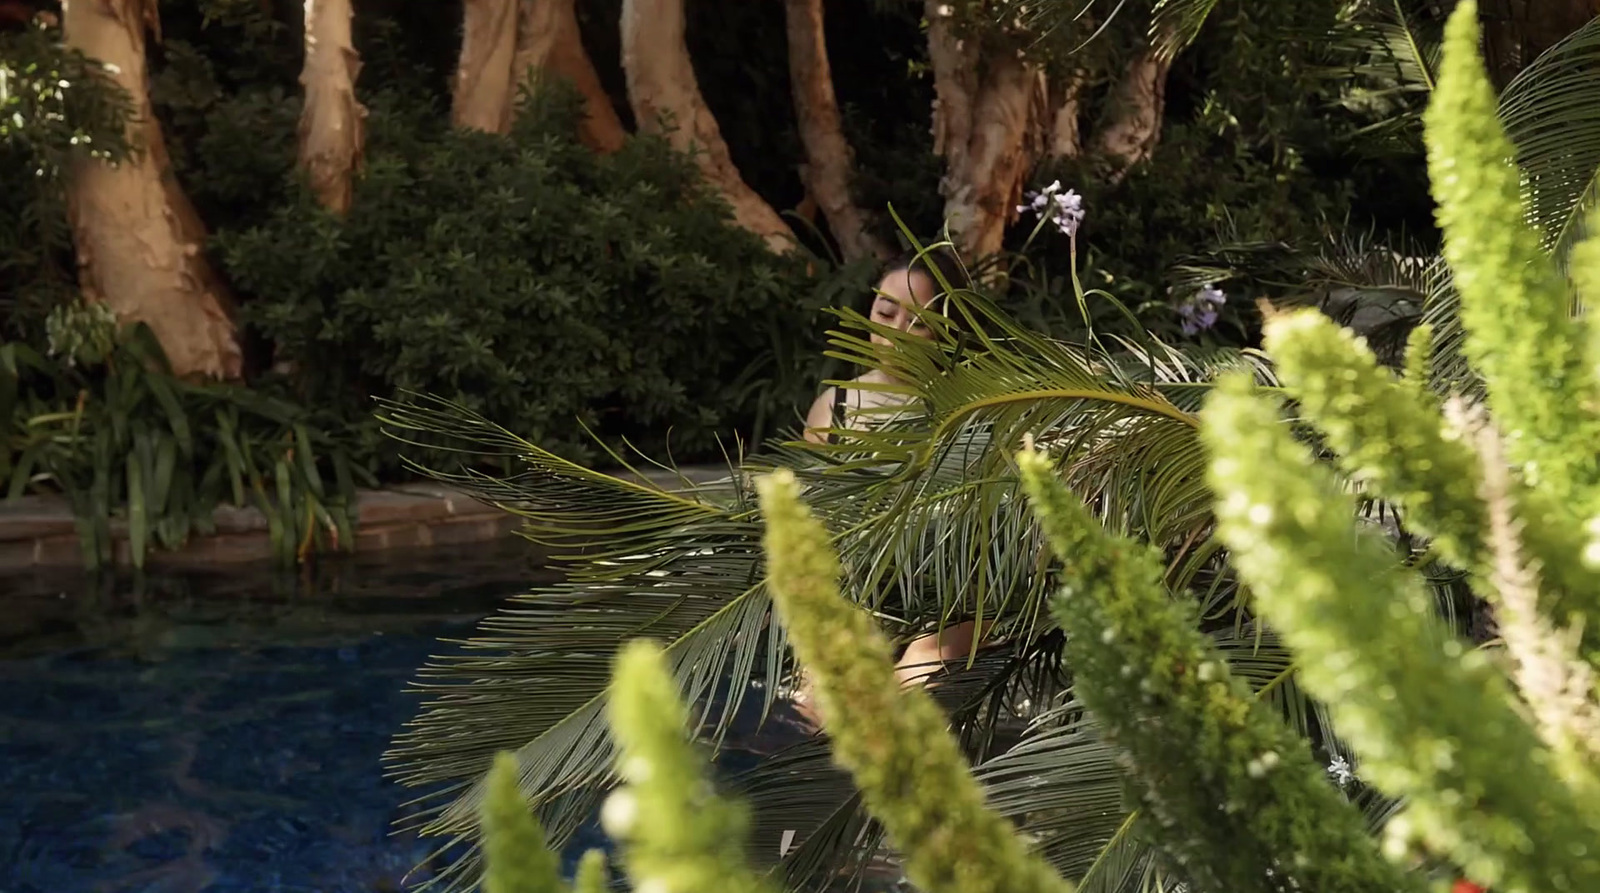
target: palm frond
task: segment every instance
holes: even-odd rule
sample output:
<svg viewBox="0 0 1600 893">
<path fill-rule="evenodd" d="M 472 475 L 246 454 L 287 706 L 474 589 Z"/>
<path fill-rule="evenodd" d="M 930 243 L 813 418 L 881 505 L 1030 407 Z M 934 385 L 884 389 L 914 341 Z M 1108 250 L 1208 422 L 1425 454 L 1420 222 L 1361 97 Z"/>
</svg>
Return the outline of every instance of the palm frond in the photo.
<svg viewBox="0 0 1600 893">
<path fill-rule="evenodd" d="M 1327 38 L 1327 51 L 1334 61 L 1320 71 L 1337 89 L 1337 105 L 1369 122 L 1350 133 L 1352 147 L 1368 155 L 1420 153 L 1420 115 L 1434 86 L 1442 51 L 1442 21 L 1436 11 L 1408 9 L 1400 0 L 1372 0 L 1351 5 L 1340 23 Z"/>
<path fill-rule="evenodd" d="M 678 492 L 577 467 L 459 407 L 427 401 L 387 405 L 384 418 L 395 437 L 457 444 L 462 455 L 491 452 L 520 467 L 506 478 L 466 469 L 434 474 L 524 518 L 528 536 L 573 558 L 568 581 L 517 597 L 454 654 L 430 661 L 417 686 L 430 699 L 387 757 L 393 774 L 428 791 L 420 818 L 426 832 L 469 847 L 438 882 L 453 890 L 472 884 L 479 782 L 497 749 L 517 751 L 523 787 L 558 845 L 573 833 L 612 783 L 610 742 L 601 717 L 610 659 L 624 641 L 645 634 L 666 643 L 679 684 L 696 706 L 700 734 L 719 741 L 752 696 L 770 709 L 789 671 L 782 631 L 769 623 L 758 521 L 745 479 L 767 467 L 792 467 L 806 485 L 806 501 L 834 533 L 848 574 L 846 590 L 903 639 L 972 616 L 994 624 L 1006 644 L 982 652 L 935 687 L 969 753 L 995 780 L 993 790 L 1060 866 L 1089 876 L 1098 891 L 1162 890 L 1168 878 L 1111 799 L 1112 757 L 1096 740 L 1055 731 L 1053 721 L 1083 724 L 1058 710 L 1015 749 L 1022 722 L 1060 699 L 1059 632 L 1044 609 L 1051 578 L 1010 457 L 1025 433 L 1047 448 L 1107 525 L 1167 550 L 1170 587 L 1201 599 L 1221 636 L 1237 639 L 1238 672 L 1256 680 L 1298 729 L 1321 727 L 1273 644 L 1236 619 L 1239 594 L 1211 537 L 1210 503 L 1193 415 L 1217 373 L 1244 366 L 1270 386 L 1271 371 L 1250 353 L 1187 354 L 1149 338 L 1065 344 L 1026 330 L 982 299 L 958 294 L 949 305 L 959 327 L 929 320 L 939 337 L 930 341 L 899 336 L 887 351 L 856 334 L 836 333 L 835 358 L 881 365 L 919 399 L 900 416 L 826 447 L 788 445 L 746 462 L 716 485 Z M 859 870 L 880 851 L 881 838 L 818 739 L 762 762 L 738 782 L 755 805 L 757 856 L 776 861 L 785 830 L 796 832 L 782 869 L 805 884 Z M 1087 804 L 1086 810 L 1053 809 L 1055 802 Z"/>
<path fill-rule="evenodd" d="M 1215 374 L 1248 367 L 1264 385 L 1273 383 L 1269 369 L 1250 353 L 1187 354 L 1156 341 L 1114 340 L 1084 347 L 1051 340 L 1021 327 L 990 303 L 971 295 L 957 295 L 949 308 L 959 327 L 943 316 L 928 321 L 941 335 L 933 343 L 883 330 L 894 346 L 885 350 L 854 334 L 834 332 L 835 356 L 852 362 L 878 364 L 905 385 L 917 407 L 868 431 L 846 432 L 825 452 L 833 462 L 799 472 L 812 488 L 808 503 L 827 506 L 846 563 L 862 591 L 896 596 L 895 615 L 921 630 L 949 618 L 982 616 L 1010 634 L 1031 638 L 1043 629 L 1045 584 L 1037 532 L 1018 493 L 1012 457 L 1024 434 L 1049 447 L 1070 483 L 1112 528 L 1173 550 L 1172 583 L 1184 587 L 1211 557 L 1207 531 L 1210 513 L 1194 416 Z M 846 315 L 850 325 L 872 329 L 870 322 Z"/>
<path fill-rule="evenodd" d="M 1219 0 L 1158 0 L 1153 12 L 1149 29 L 1149 39 L 1162 57 L 1170 60 L 1198 39 L 1207 21 L 1218 5 Z"/>
<path fill-rule="evenodd" d="M 834 766 L 826 739 L 818 735 L 797 744 L 737 775 L 730 784 L 751 805 L 755 821 L 752 838 L 752 856 L 757 863 L 780 868 L 790 890 L 821 890 L 843 875 L 861 876 L 875 858 L 885 854 L 883 833 L 865 810 L 850 776 Z M 979 654 L 970 666 L 955 666 L 930 677 L 932 695 L 952 716 L 952 732 L 962 739 L 970 759 L 980 759 L 993 736 L 995 717 L 985 715 L 985 706 L 1039 669 L 1045 669 L 1053 679 L 1059 677 L 1059 661 L 1040 661 L 1036 649 L 1031 655 L 1014 647 L 990 649 Z M 1010 723 L 1020 728 L 1020 722 L 1011 715 Z"/>
<path fill-rule="evenodd" d="M 1523 172 L 1525 214 L 1529 222 L 1543 233 L 1547 249 L 1563 262 L 1571 247 L 1583 237 L 1586 219 L 1600 194 L 1600 19 L 1594 19 L 1543 53 L 1513 79 L 1501 94 L 1499 115 L 1516 149 L 1518 163 Z"/>
<path fill-rule="evenodd" d="M 1037 718 L 1022 743 L 976 767 L 996 810 L 1015 819 L 1062 875 L 1079 882 L 1081 890 L 1117 893 L 1137 889 L 1160 864 L 1148 843 L 1139 835 L 1139 824 L 1126 805 L 1124 779 L 1117 767 L 1116 752 L 1100 735 L 1092 716 L 1070 698 Z M 1298 689 L 1292 655 L 1269 633 L 1246 627 L 1238 633 L 1224 631 L 1213 639 L 1232 673 L 1247 681 L 1260 698 L 1275 706 L 1294 730 L 1330 756 L 1348 756 L 1348 752 L 1333 736 L 1324 710 Z"/>
<path fill-rule="evenodd" d="M 769 604 L 760 579 L 760 527 L 736 482 L 686 495 L 584 469 L 548 453 L 462 408 L 432 400 L 431 405 L 388 404 L 383 421 L 400 438 L 429 437 L 460 441 L 465 452 L 499 448 L 522 459 L 524 472 L 504 479 L 469 470 L 432 473 L 526 519 L 526 536 L 544 543 L 593 550 L 564 583 L 516 597 L 455 654 L 433 658 L 413 687 L 429 699 L 385 757 L 391 774 L 408 785 L 432 788 L 415 818 L 425 833 L 458 842 L 474 840 L 484 773 L 498 750 L 516 751 L 523 791 L 537 808 L 556 846 L 566 841 L 611 784 L 611 743 L 602 712 L 614 653 L 629 639 L 646 634 L 664 642 L 681 688 L 702 707 L 697 719 L 705 735 L 725 735 L 750 686 L 725 684 L 728 679 L 763 679 L 768 703 L 779 689 L 785 660 L 781 631 L 768 631 Z M 462 869 L 441 880 L 451 890 L 471 880 Z M 722 503 L 706 495 L 721 492 Z"/>
</svg>

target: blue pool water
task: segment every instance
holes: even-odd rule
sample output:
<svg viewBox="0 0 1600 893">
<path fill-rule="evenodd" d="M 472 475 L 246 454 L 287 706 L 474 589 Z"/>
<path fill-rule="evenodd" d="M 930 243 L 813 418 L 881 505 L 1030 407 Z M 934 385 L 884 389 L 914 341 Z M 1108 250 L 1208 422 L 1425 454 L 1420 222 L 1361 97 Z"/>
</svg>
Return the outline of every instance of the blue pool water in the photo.
<svg viewBox="0 0 1600 893">
<path fill-rule="evenodd" d="M 75 578 L 0 577 L 0 893 L 241 893 L 245 891 L 372 892 L 402 889 L 402 878 L 428 853 L 429 843 L 391 829 L 411 793 L 383 779 L 379 759 L 393 734 L 418 706 L 405 684 L 445 637 L 462 637 L 503 598 L 550 574 L 527 564 L 525 545 L 510 543 L 420 556 L 351 558 L 308 579 L 286 580 L 262 568 L 160 576 L 137 588 L 128 583 L 95 587 Z M 600 843 L 591 832 L 578 845 Z"/>
</svg>

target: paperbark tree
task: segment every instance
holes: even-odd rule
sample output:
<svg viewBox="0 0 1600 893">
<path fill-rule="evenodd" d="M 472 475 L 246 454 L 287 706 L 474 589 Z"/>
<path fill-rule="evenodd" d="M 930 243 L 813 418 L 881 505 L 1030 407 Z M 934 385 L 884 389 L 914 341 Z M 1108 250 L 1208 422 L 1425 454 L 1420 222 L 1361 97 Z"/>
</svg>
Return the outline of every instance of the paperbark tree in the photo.
<svg viewBox="0 0 1600 893">
<path fill-rule="evenodd" d="M 677 150 L 692 153 L 706 181 L 723 195 L 740 226 L 762 237 L 774 251 L 788 251 L 796 245 L 792 232 L 773 208 L 744 182 L 733 162 L 719 128 L 700 91 L 685 39 L 685 18 L 682 0 L 623 0 L 621 20 L 622 60 L 630 102 L 641 132 L 663 134 Z"/>
<path fill-rule="evenodd" d="M 300 81 L 304 90 L 304 105 L 298 131 L 298 161 L 308 176 L 314 194 L 323 205 L 341 216 L 349 210 L 355 174 L 361 165 L 364 142 L 364 121 L 366 110 L 355 97 L 354 85 L 360 70 L 360 59 L 352 44 L 350 0 L 305 0 L 305 57 Z"/>
<path fill-rule="evenodd" d="M 946 170 L 940 184 L 947 224 L 959 250 L 976 261 L 1000 250 L 1006 225 L 1014 216 L 1024 183 L 1042 153 L 1049 108 L 1047 84 L 1043 70 L 1012 53 L 982 58 L 978 40 L 963 40 L 954 31 L 947 2 L 926 0 L 929 53 L 936 95 L 933 117 L 934 151 L 945 159 Z"/>
<path fill-rule="evenodd" d="M 585 117 L 579 128 L 579 139 L 597 152 L 610 153 L 621 148 L 626 138 L 626 131 L 582 42 L 573 0 L 521 0 L 513 65 L 513 89 L 508 100 L 514 107 L 517 85 L 551 76 L 562 78 L 571 83 L 583 98 Z M 514 118 L 513 108 L 506 115 L 508 121 Z"/>
<path fill-rule="evenodd" d="M 870 233 L 867 215 L 853 199 L 851 188 L 854 175 L 854 154 L 844 133 L 826 48 L 822 0 L 786 0 L 786 18 L 790 76 L 798 123 L 806 158 L 800 172 L 810 198 L 819 206 L 845 260 L 886 257 L 889 249 Z"/>
<path fill-rule="evenodd" d="M 68 202 L 81 286 L 85 298 L 106 303 L 122 323 L 145 322 L 156 335 L 175 373 L 187 377 L 234 378 L 241 373 L 242 356 L 232 315 L 232 302 L 202 252 L 206 233 L 197 213 L 173 178 L 160 126 L 153 112 L 147 88 L 145 32 L 160 32 L 156 0 L 63 0 L 63 30 L 66 44 L 105 64 L 107 72 L 128 94 L 133 102 L 128 137 L 136 155 L 116 165 L 90 159 L 80 162 L 69 183 Z"/>
<path fill-rule="evenodd" d="M 1165 87 L 1172 59 L 1150 46 L 1135 57 L 1114 87 L 1107 118 L 1096 130 L 1093 150 L 1109 181 L 1118 182 L 1136 165 L 1148 159 L 1158 143 L 1165 107 Z"/>
<path fill-rule="evenodd" d="M 1051 131 L 1049 153 L 1052 158 L 1061 159 L 1077 158 L 1083 153 L 1083 147 L 1080 117 L 1082 113 L 1082 95 L 1086 79 L 1086 72 L 1076 71 L 1050 91 L 1050 105 L 1054 110 Z"/>
<path fill-rule="evenodd" d="M 505 133 L 509 128 L 515 97 L 515 82 L 513 78 L 513 60 L 516 53 L 517 27 L 519 12 L 517 0 L 465 0 L 463 10 L 463 28 L 462 45 L 454 81 L 452 99 L 452 123 L 458 127 L 481 130 L 493 133 Z"/>
</svg>

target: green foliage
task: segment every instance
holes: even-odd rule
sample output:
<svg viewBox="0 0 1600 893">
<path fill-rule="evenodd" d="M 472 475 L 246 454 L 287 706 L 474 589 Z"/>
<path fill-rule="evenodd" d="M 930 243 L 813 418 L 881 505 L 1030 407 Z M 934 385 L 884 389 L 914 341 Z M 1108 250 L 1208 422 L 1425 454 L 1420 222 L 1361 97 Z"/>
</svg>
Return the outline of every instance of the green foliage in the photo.
<svg viewBox="0 0 1600 893">
<path fill-rule="evenodd" d="M 529 812 L 517 782 L 517 764 L 514 754 L 502 753 L 497 757 L 489 775 L 488 791 L 482 815 L 484 842 L 487 865 L 482 885 L 487 893 L 557 893 L 565 889 L 560 879 L 558 858 L 549 850 L 537 821 Z"/>
<path fill-rule="evenodd" d="M 1600 826 L 1589 786 L 1570 788 L 1514 703 L 1507 682 L 1482 651 L 1468 651 L 1434 620 L 1432 603 L 1414 577 L 1402 573 L 1388 548 L 1355 526 L 1355 503 L 1291 436 L 1271 406 L 1236 383 L 1208 406 L 1206 432 L 1221 531 L 1263 611 L 1297 652 L 1306 684 L 1331 705 L 1340 729 L 1362 753 L 1364 775 L 1409 802 L 1398 834 L 1411 829 L 1429 844 L 1459 858 L 1474 877 L 1520 889 L 1584 890 L 1600 878 L 1594 840 Z M 1508 763 L 1520 767 L 1514 775 L 1503 770 Z"/>
<path fill-rule="evenodd" d="M 919 400 L 913 416 L 814 451 L 779 454 L 808 484 L 809 518 L 785 472 L 762 480 L 770 587 L 800 660 L 812 670 L 837 755 L 914 866 L 924 837 L 895 829 L 944 831 L 935 809 L 980 809 L 979 789 L 962 781 L 961 752 L 933 744 L 945 722 L 966 738 L 998 727 L 923 709 L 888 681 L 888 651 L 835 584 L 913 635 L 955 618 L 994 618 L 1005 660 L 1023 666 L 1051 635 L 1062 641 L 1078 701 L 1040 713 L 1023 745 L 981 766 L 997 813 L 1022 818 L 1053 862 L 1066 850 L 1099 849 L 1089 874 L 1103 890 L 1125 889 L 1142 854 L 1137 836 L 1147 836 L 1199 889 L 1420 889 L 1431 865 L 1447 860 L 1505 891 L 1592 890 L 1600 870 L 1600 706 L 1579 631 L 1594 615 L 1583 473 L 1593 368 L 1574 366 L 1566 285 L 1551 301 L 1543 281 L 1557 268 L 1506 207 L 1516 202 L 1490 104 L 1473 85 L 1472 3 L 1457 11 L 1429 125 L 1444 227 L 1461 287 L 1467 346 L 1497 410 L 1510 392 L 1526 397 L 1509 470 L 1478 410 L 1427 388 L 1430 361 L 1447 355 L 1428 330 L 1410 341 L 1405 378 L 1396 380 L 1358 340 L 1309 315 L 1275 317 L 1266 330 L 1289 391 L 1351 478 L 1341 481 L 1240 373 L 1213 395 L 1199 420 L 1210 467 L 1196 450 L 1196 411 L 1216 370 L 1246 363 L 1225 355 L 1208 362 L 1167 351 L 1153 338 L 1123 352 L 1052 342 L 966 295 L 950 301 L 961 335 L 934 324 L 935 340 L 875 349 L 853 334 L 836 338 L 839 357 L 878 363 Z M 759 621 L 737 626 L 719 652 L 696 638 L 711 622 L 757 603 L 764 572 L 749 552 L 750 503 L 742 479 L 689 496 L 633 491 L 612 480 L 572 477 L 542 457 L 524 480 L 479 482 L 486 492 L 541 505 L 548 535 L 637 516 L 605 544 L 612 558 L 584 569 L 589 601 L 569 590 L 550 600 L 540 628 L 581 620 L 585 644 L 650 623 L 671 629 L 672 672 L 706 694 L 705 666 L 736 666 L 736 680 L 773 670 L 751 650 Z M 1415 571 L 1433 558 L 1360 522 L 1352 483 L 1399 509 L 1494 605 L 1503 651 L 1474 650 L 1439 618 L 1439 592 Z M 1386 863 L 1292 732 L 1354 744 L 1365 780 L 1404 803 L 1367 817 L 1390 837 Z M 1025 434 L 1046 445 L 1074 499 L 1046 484 L 1041 456 L 1021 459 L 1069 592 L 1056 606 L 1060 629 L 1041 619 L 1039 532 L 1014 520 L 1020 482 L 1006 465 Z M 1110 772 L 1109 744 L 1150 818 L 1134 836 L 1061 816 L 1088 807 L 1129 828 L 1088 781 Z M 983 675 L 983 654 L 938 682 L 938 694 L 967 685 L 1048 700 L 1060 690 L 1002 673 Z M 549 770 L 553 748 L 596 739 L 549 734 L 574 715 L 544 693 L 537 708 L 562 717 L 526 749 L 541 779 L 579 777 Z M 1209 625 L 1252 624 L 1257 607 L 1294 656 L 1205 635 Z M 820 798 L 818 834 L 855 835 L 852 800 Z M 1495 345 L 1525 357 L 1540 332 L 1560 339 L 1554 363 L 1483 362 Z M 548 653 L 554 637 L 507 617 L 500 646 Z M 760 797 L 818 783 L 811 752 L 775 761 L 798 782 L 755 789 Z M 1297 680 L 1329 706 L 1339 736 L 1312 722 Z M 1592 281 L 1593 243 L 1574 249 L 1579 284 Z M 1419 295 L 1438 285 L 1435 264 L 1412 270 Z M 555 666 L 521 663 L 498 672 L 550 677 Z M 932 756 L 922 769 L 898 749 L 910 743 Z M 1272 678 L 1254 698 L 1245 684 L 1265 671 Z M 631 617 L 613 595 L 644 599 Z M 998 840 L 967 864 L 1008 851 Z M 1285 730 L 1256 699 L 1281 707 Z M 1199 613 L 1169 596 L 1202 598 Z M 929 803 L 930 786 L 957 804 Z M 997 827 L 975 817 L 981 840 Z M 843 561 L 828 554 L 832 530 Z"/>
<path fill-rule="evenodd" d="M 1529 174 L 1525 186 L 1538 185 L 1529 190 L 1528 220 L 1542 237 L 1546 248 L 1561 260 L 1586 232 L 1587 217 L 1594 212 L 1600 192 L 1600 131 L 1588 111 L 1600 100 L 1600 21 L 1592 20 L 1529 64 L 1502 91 L 1499 103 L 1501 119 L 1516 150 L 1517 163 Z"/>
<path fill-rule="evenodd" d="M 617 656 L 608 714 L 619 748 L 617 767 L 626 784 L 610 796 L 601 815 L 607 831 L 624 842 L 627 869 L 636 887 L 673 893 L 716 890 L 731 893 L 760 893 L 771 888 L 745 864 L 744 851 L 747 820 L 743 805 L 719 798 L 706 775 L 706 763 L 685 735 L 688 718 L 663 651 L 652 642 L 635 640 Z"/>
<path fill-rule="evenodd" d="M 1160 556 L 1147 546 L 1108 535 L 1081 502 L 1061 485 L 1046 455 L 1029 451 L 1017 457 L 1028 494 L 1062 570 L 1054 611 L 1068 639 L 1064 657 L 1085 705 L 1099 717 L 1112 743 L 1124 754 L 1135 798 L 1154 820 L 1153 837 L 1188 881 L 1203 890 L 1276 891 L 1284 888 L 1325 891 L 1422 890 L 1422 884 L 1382 858 L 1357 811 L 1329 783 L 1304 742 L 1257 700 L 1208 638 L 1198 631 L 1192 603 L 1173 600 L 1163 584 Z"/>
<path fill-rule="evenodd" d="M 328 439 L 301 408 L 266 394 L 224 384 L 195 384 L 173 378 L 153 337 L 143 325 L 115 333 L 107 316 L 82 307 L 51 318 L 63 356 L 46 355 L 18 342 L 0 343 L 0 485 L 9 498 L 28 492 L 61 492 L 73 507 L 87 566 L 101 567 L 115 560 L 113 525 L 125 528 L 131 562 L 141 568 L 152 549 L 180 547 L 192 533 L 209 534 L 215 529 L 214 511 L 221 505 L 252 506 L 264 512 L 277 559 L 290 564 L 312 551 L 352 543 L 353 493 L 357 473 L 342 446 Z"/>
<path fill-rule="evenodd" d="M 1478 52 L 1477 8 L 1468 0 L 1451 16 L 1437 90 L 1427 114 L 1429 154 L 1447 253 L 1459 284 L 1468 353 L 1483 375 L 1494 422 L 1458 402 L 1449 421 L 1413 390 L 1377 370 L 1369 354 L 1326 323 L 1300 314 L 1268 322 L 1268 346 L 1285 368 L 1285 382 L 1352 471 L 1435 531 L 1446 551 L 1475 571 L 1474 586 L 1495 605 L 1505 659 L 1466 647 L 1438 622 L 1418 578 L 1354 519 L 1355 499 L 1284 425 L 1274 403 L 1234 380 L 1214 395 L 1203 416 L 1220 532 L 1263 612 L 1298 654 L 1306 686 L 1330 704 L 1341 731 L 1362 754 L 1364 775 L 1408 804 L 1389 829 L 1397 854 L 1416 842 L 1463 865 L 1474 878 L 1513 890 L 1589 890 L 1600 880 L 1600 717 L 1592 653 L 1585 659 L 1580 633 L 1597 612 L 1584 520 L 1591 515 L 1595 371 L 1584 366 L 1558 262 L 1539 251 L 1538 232 L 1502 210 L 1518 199 L 1518 184 Z"/>
<path fill-rule="evenodd" d="M 558 857 L 549 849 L 539 823 L 529 812 L 518 783 L 518 765 L 514 754 L 500 753 L 487 776 L 487 793 L 481 814 L 487 863 L 482 885 L 485 893 L 566 893 L 569 889 L 577 893 L 603 893 L 610 888 L 605 854 L 597 850 L 586 852 L 580 862 L 574 883 L 570 888 L 561 880 Z"/>
<path fill-rule="evenodd" d="M 947 719 L 929 696 L 920 690 L 903 691 L 894 676 L 892 651 L 867 614 L 840 597 L 837 582 L 841 570 L 823 525 L 802 505 L 793 473 L 781 469 L 758 483 L 766 529 L 764 544 L 775 602 L 798 660 L 814 675 L 818 708 L 831 735 L 834 758 L 852 773 L 870 811 L 884 824 L 892 841 L 905 853 L 907 878 L 928 893 L 1071 891 L 1046 863 L 1029 853 L 1008 822 L 988 808 L 955 740 L 946 733 Z"/>
<path fill-rule="evenodd" d="M 1477 55 L 1461 48 L 1477 45 L 1477 22 L 1458 13 L 1451 21 L 1439 85 L 1427 115 L 1430 166 L 1441 228 L 1445 231 L 1444 254 L 1453 269 L 1467 335 L 1466 356 L 1492 384 L 1489 403 L 1510 439 L 1511 455 L 1534 486 L 1545 486 L 1561 502 L 1585 518 L 1600 510 L 1600 458 L 1591 447 L 1600 437 L 1600 421 L 1591 413 L 1600 390 L 1585 362 L 1587 343 L 1582 326 L 1571 317 L 1571 298 L 1563 275 L 1541 250 L 1539 234 L 1523 225 L 1505 225 L 1521 202 L 1518 170 L 1506 162 L 1515 152 L 1497 119 L 1495 93 Z"/>
<path fill-rule="evenodd" d="M 0 169 L 6 172 L 7 187 L 0 190 L 0 339 L 25 339 L 34 344 L 43 343 L 43 321 L 50 308 L 74 293 L 75 270 L 65 212 L 64 188 L 75 162 L 86 158 L 118 160 L 132 151 L 124 129 L 131 108 L 127 95 L 86 57 L 61 45 L 58 30 L 35 23 L 21 31 L 0 33 Z"/>
<path fill-rule="evenodd" d="M 261 226 L 218 237 L 229 275 L 250 298 L 245 316 L 295 368 L 293 383 L 301 398 L 353 420 L 365 415 L 369 396 L 422 390 L 463 403 L 565 453 L 590 456 L 592 446 L 577 425 L 684 457 L 716 452 L 715 435 L 759 419 L 773 425 L 813 388 L 804 362 L 761 369 L 754 364 L 767 351 L 790 359 L 829 295 L 826 280 L 809 278 L 800 259 L 772 257 L 755 237 L 731 227 L 725 207 L 704 188 L 693 166 L 655 139 L 635 138 L 618 154 L 598 157 L 571 137 L 577 109 L 565 92 L 527 109 L 511 139 L 454 130 L 384 144 L 377 125 L 349 218 L 340 222 L 303 194 Z"/>
</svg>

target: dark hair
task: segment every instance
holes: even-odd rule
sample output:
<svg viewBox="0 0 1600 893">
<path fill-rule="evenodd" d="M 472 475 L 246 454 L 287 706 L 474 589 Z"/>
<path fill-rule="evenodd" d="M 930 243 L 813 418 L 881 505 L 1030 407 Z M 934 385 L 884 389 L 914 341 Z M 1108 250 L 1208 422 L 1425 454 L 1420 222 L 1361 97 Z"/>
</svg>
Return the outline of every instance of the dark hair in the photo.
<svg viewBox="0 0 1600 893">
<path fill-rule="evenodd" d="M 887 262 L 880 273 L 879 280 L 891 274 L 903 271 L 925 273 L 933 279 L 936 287 L 943 291 L 943 287 L 939 283 L 941 276 L 952 291 L 970 288 L 970 281 L 960 262 L 953 253 L 944 248 L 931 248 L 920 252 L 914 250 L 904 252 Z"/>
<path fill-rule="evenodd" d="M 898 273 L 920 272 L 930 277 L 937 297 L 931 302 L 930 307 L 948 318 L 953 317 L 950 311 L 948 295 L 952 292 L 971 288 L 972 283 L 956 255 L 946 248 L 930 248 L 921 252 L 911 250 L 896 256 L 884 264 L 878 278 L 880 283 L 889 276 Z M 949 291 L 940 282 L 941 276 Z"/>
</svg>

